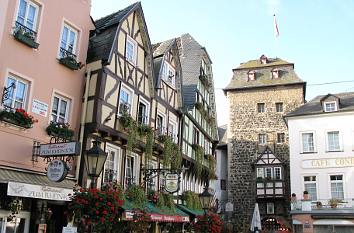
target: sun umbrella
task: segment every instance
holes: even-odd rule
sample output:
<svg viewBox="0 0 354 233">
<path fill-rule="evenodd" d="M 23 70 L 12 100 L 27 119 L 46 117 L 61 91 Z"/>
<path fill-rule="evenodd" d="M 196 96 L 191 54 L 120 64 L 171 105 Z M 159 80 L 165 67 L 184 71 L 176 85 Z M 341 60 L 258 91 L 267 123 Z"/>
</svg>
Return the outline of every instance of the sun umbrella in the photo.
<svg viewBox="0 0 354 233">
<path fill-rule="evenodd" d="M 255 206 L 252 219 L 250 230 L 253 232 L 260 232 L 261 230 L 261 223 L 260 214 L 259 210 L 258 203 L 255 203 Z"/>
</svg>

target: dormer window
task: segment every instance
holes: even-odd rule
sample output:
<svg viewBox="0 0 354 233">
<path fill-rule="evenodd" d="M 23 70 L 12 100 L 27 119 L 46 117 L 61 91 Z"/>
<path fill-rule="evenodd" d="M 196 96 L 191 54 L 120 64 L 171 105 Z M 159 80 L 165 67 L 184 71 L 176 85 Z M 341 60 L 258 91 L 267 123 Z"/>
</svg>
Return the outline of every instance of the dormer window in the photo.
<svg viewBox="0 0 354 233">
<path fill-rule="evenodd" d="M 280 74 L 279 76 L 280 72 L 280 70 L 278 69 L 273 69 L 272 72 L 272 77 L 273 79 L 277 79 L 280 78 Z"/>
<path fill-rule="evenodd" d="M 263 54 L 260 58 L 261 65 L 262 64 L 267 64 L 268 62 L 268 58 L 264 55 Z"/>
<path fill-rule="evenodd" d="M 256 72 L 254 71 L 249 71 L 248 74 L 248 81 L 254 81 L 256 78 Z"/>
<path fill-rule="evenodd" d="M 335 101 L 331 101 L 333 102 L 324 102 L 324 111 L 327 112 L 332 112 L 337 111 L 337 102 Z"/>
</svg>

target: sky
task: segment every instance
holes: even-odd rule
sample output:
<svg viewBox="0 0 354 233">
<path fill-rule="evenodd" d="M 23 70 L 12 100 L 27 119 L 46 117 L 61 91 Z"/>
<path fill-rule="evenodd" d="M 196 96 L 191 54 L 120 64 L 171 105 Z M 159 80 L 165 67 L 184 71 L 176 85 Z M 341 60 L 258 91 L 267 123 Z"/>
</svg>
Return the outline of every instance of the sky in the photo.
<svg viewBox="0 0 354 233">
<path fill-rule="evenodd" d="M 141 2 L 151 41 L 155 43 L 180 36 L 185 33 L 191 34 L 201 45 L 206 47 L 212 61 L 218 124 L 223 125 L 228 123 L 228 105 L 222 89 L 226 87 L 232 77 L 232 69 L 249 60 L 257 59 L 263 54 L 270 58 L 278 57 L 295 64 L 295 71 L 301 79 L 307 82 L 306 97 L 307 102 L 318 95 L 354 91 L 354 72 L 350 69 L 354 68 L 354 0 L 348 0 L 240 0 L 142 0 Z M 92 0 L 91 15 L 95 20 L 109 14 L 124 8 L 136 1 L 130 0 Z M 279 37 L 275 38 L 273 14 L 276 14 L 279 31 Z"/>
</svg>

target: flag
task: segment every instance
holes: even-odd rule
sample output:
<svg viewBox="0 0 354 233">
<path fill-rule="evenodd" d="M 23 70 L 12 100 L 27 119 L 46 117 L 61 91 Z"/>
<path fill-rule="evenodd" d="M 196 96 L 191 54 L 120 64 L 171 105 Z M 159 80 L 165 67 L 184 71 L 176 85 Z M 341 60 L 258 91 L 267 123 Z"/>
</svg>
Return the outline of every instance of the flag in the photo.
<svg viewBox="0 0 354 233">
<path fill-rule="evenodd" d="M 275 14 L 273 15 L 274 17 L 274 29 L 275 37 L 279 37 L 279 31 L 277 23 Z"/>
</svg>

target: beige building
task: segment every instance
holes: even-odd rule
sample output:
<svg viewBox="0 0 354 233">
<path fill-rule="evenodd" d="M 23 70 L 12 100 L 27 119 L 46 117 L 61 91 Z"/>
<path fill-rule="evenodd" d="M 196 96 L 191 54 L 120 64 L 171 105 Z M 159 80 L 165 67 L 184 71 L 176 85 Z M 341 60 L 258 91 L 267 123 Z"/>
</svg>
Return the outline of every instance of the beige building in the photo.
<svg viewBox="0 0 354 233">
<path fill-rule="evenodd" d="M 47 232 L 61 232 L 61 228 L 66 224 L 66 219 L 63 213 L 66 207 L 67 194 L 72 188 L 77 179 L 76 172 L 76 161 L 71 159 L 69 163 L 71 167 L 66 179 L 61 182 L 51 182 L 45 175 L 48 160 L 33 155 L 33 144 L 46 144 L 50 142 L 53 131 L 47 130 L 50 122 L 54 122 L 51 127 L 58 123 L 68 123 L 74 132 L 71 140 L 78 140 L 79 123 L 81 111 L 81 101 L 85 76 L 85 71 L 80 62 L 85 63 L 88 45 L 89 30 L 94 28 L 90 16 L 90 0 L 83 1 L 13 0 L 2 0 L 0 4 L 0 83 L 1 87 L 0 124 L 0 232 L 37 232 L 38 224 L 42 223 L 47 224 Z M 22 203 L 23 209 L 13 218 L 8 218 L 12 213 L 8 208 L 10 204 Z M 47 214 L 47 218 L 42 217 Z"/>
</svg>

